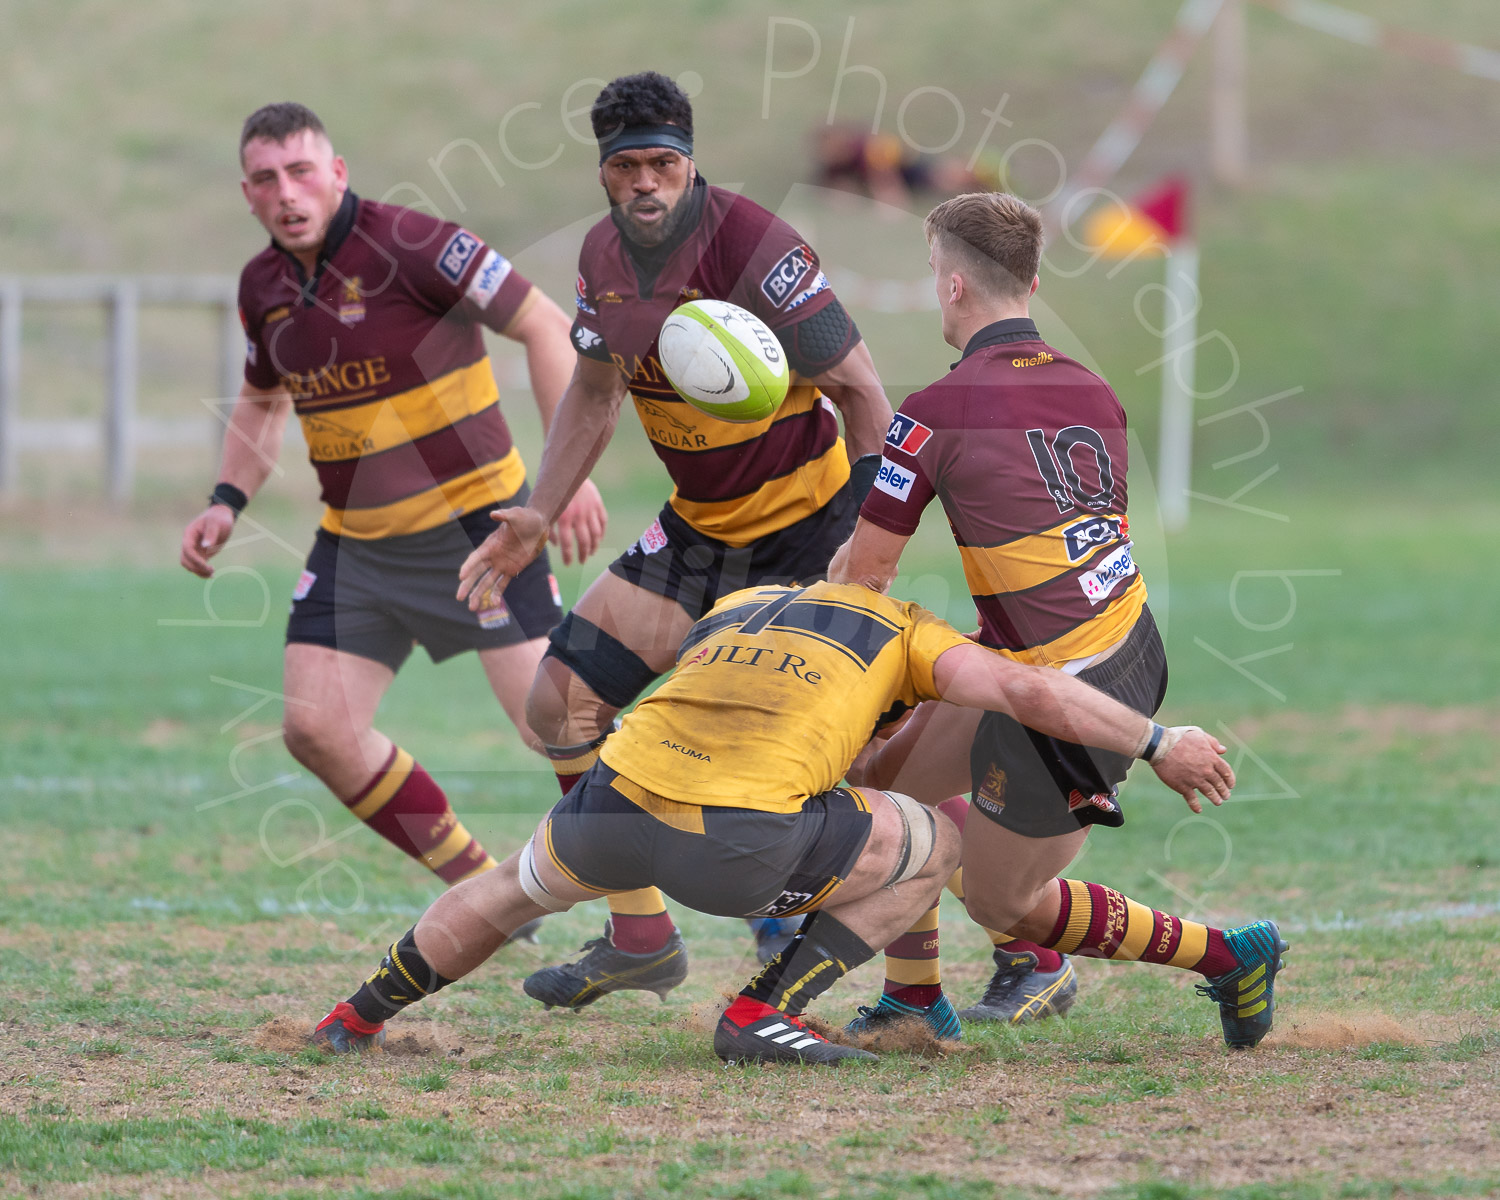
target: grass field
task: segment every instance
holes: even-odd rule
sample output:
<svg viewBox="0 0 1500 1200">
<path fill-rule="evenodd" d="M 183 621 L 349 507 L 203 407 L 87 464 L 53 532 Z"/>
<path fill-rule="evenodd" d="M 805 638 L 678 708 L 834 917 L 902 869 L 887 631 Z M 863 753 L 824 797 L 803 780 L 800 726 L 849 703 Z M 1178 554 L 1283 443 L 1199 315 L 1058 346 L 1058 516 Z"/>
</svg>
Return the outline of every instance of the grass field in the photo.
<svg viewBox="0 0 1500 1200">
<path fill-rule="evenodd" d="M 1083 998 L 1071 1018 L 1015 1033 L 971 1030 L 963 1052 L 935 1059 L 896 1053 L 868 1072 L 723 1071 L 708 1047 L 714 1001 L 750 968 L 748 941 L 733 923 L 680 914 L 694 959 L 690 981 L 667 1002 L 616 995 L 582 1014 L 544 1013 L 519 992 L 520 977 L 596 933 L 601 914 L 585 909 L 548 921 L 540 946 L 520 945 L 397 1024 L 384 1057 L 326 1062 L 302 1048 L 312 1022 L 357 982 L 435 893 L 431 879 L 356 826 L 285 756 L 276 735 L 278 680 L 281 606 L 296 565 L 266 540 L 228 553 L 215 613 L 238 627 L 162 625 L 203 618 L 202 585 L 173 569 L 16 567 L 0 583 L 10 636 L 0 732 L 0 812 L 15 865 L 0 887 L 5 1088 L 0 1089 L 0 1184 L 7 1193 L 54 1195 L 638 1196 L 1359 1196 L 1485 1194 L 1498 1188 L 1500 836 L 1495 830 L 1494 603 L 1457 530 L 1494 512 L 1390 507 L 1353 525 L 1318 501 L 1304 502 L 1274 543 L 1249 537 L 1241 514 L 1198 513 L 1190 534 L 1160 542 L 1147 561 L 1173 657 L 1172 716 L 1227 730 L 1242 781 L 1234 802 L 1198 819 L 1148 777 L 1130 781 L 1128 826 L 1096 836 L 1077 868 L 1148 903 L 1219 922 L 1274 915 L 1293 941 L 1276 1033 L 1253 1055 L 1226 1054 L 1212 1007 L 1191 993 L 1192 978 L 1158 969 L 1082 963 Z M 442 781 L 470 826 L 496 850 L 515 845 L 552 799 L 551 777 L 520 754 L 472 665 L 412 663 L 393 690 L 381 720 Z M 964 621 L 966 602 L 933 535 L 898 586 Z M 946 924 L 948 987 L 967 998 L 987 979 L 986 943 L 955 908 Z M 813 1013 L 837 1023 L 878 990 L 878 962 L 820 1001 Z M 266 525 L 297 544 L 305 510 L 271 506 Z M 622 542 L 649 511 L 626 501 L 612 535 Z M 1237 571 L 1340 571 L 1293 577 L 1294 613 L 1283 582 Z M 1230 668 L 1205 645 L 1234 660 L 1289 644 L 1291 649 Z"/>
<path fill-rule="evenodd" d="M 175 567 L 177 538 L 212 480 L 214 449 L 143 452 L 132 507 L 106 507 L 95 457 L 27 452 L 20 500 L 0 514 L 0 823 L 10 846 L 0 897 L 0 1194 L 54 1197 L 847 1197 L 936 1200 L 1092 1196 L 1145 1200 L 1500 1195 L 1500 830 L 1500 647 L 1491 537 L 1500 507 L 1494 472 L 1494 137 L 1500 86 L 1315 34 L 1250 7 L 1251 181 L 1232 192 L 1205 178 L 1209 56 L 1201 51 L 1118 183 L 1127 196 L 1171 170 L 1194 177 L 1203 271 L 1201 388 L 1240 373 L 1200 418 L 1264 400 L 1265 432 L 1243 413 L 1199 428 L 1192 527 L 1169 538 L 1155 524 L 1155 261 L 1115 269 L 1059 242 L 1049 252 L 1036 314 L 1048 340 L 1104 370 L 1132 415 L 1132 527 L 1172 659 L 1167 715 L 1218 731 L 1241 778 L 1233 803 L 1197 819 L 1145 774 L 1127 785 L 1128 825 L 1096 835 L 1074 871 L 1158 907 L 1222 924 L 1271 915 L 1293 942 L 1275 1034 L 1254 1054 L 1229 1056 L 1188 975 L 1083 961 L 1081 1000 L 1070 1019 L 1008 1033 L 972 1029 L 958 1054 L 892 1054 L 870 1071 L 723 1070 L 708 1045 L 715 1003 L 752 965 L 739 925 L 680 912 L 693 972 L 668 1003 L 617 995 L 580 1014 L 543 1012 L 520 992 L 521 977 L 598 934 L 599 906 L 569 913 L 397 1024 L 386 1055 L 330 1062 L 305 1051 L 306 1033 L 437 893 L 430 877 L 363 830 L 283 752 L 277 733 L 283 608 L 316 519 L 312 476 L 292 444 L 211 589 Z M 362 193 L 434 206 L 492 239 L 556 299 L 567 299 L 580 235 L 599 207 L 592 148 L 568 136 L 562 109 L 593 95 L 585 81 L 649 66 L 705 83 L 697 104 L 701 169 L 791 217 L 831 264 L 873 280 L 926 278 L 920 219 L 810 189 L 807 134 L 829 117 L 894 126 L 904 97 L 911 133 L 933 145 L 950 131 L 933 88 L 949 89 L 967 123 L 955 153 L 968 154 L 1002 94 L 1010 98 L 990 146 L 1036 145 L 1011 163 L 1018 192 L 1044 195 L 1052 146 L 1073 168 L 1122 103 L 1178 6 L 1003 1 L 786 7 L 758 0 L 664 0 L 647 20 L 572 0 L 527 10 L 469 0 L 130 6 L 0 0 L 1 272 L 234 272 L 262 241 L 237 195 L 232 140 L 244 113 L 269 99 L 299 98 L 323 113 Z M 436 775 L 471 829 L 497 852 L 517 845 L 554 798 L 552 775 L 520 752 L 473 662 L 411 662 L 382 708 L 380 723 Z M 25 315 L 21 415 L 78 418 L 101 409 L 101 315 L 36 306 Z M 199 416 L 217 370 L 213 325 L 201 313 L 143 313 L 139 410 L 147 417 Z M 896 403 L 952 360 L 932 317 L 850 302 Z M 629 417 L 595 476 L 612 507 L 611 554 L 649 522 L 663 485 Z M 966 627 L 974 622 L 943 521 L 930 517 L 895 588 Z M 1500 47 L 1492 1 L 1339 0 L 1346 7 L 1431 34 Z M 955 998 L 971 999 L 988 976 L 988 946 L 949 898 L 944 975 Z M 814 1014 L 838 1024 L 879 990 L 878 960 L 817 1003 Z M 795 69 L 802 20 L 822 39 L 815 64 L 764 94 L 769 32 L 780 18 L 776 66 Z M 505 403 L 531 462 L 540 433 L 523 396 Z M 567 599 L 594 575 L 594 565 L 560 572 Z"/>
</svg>

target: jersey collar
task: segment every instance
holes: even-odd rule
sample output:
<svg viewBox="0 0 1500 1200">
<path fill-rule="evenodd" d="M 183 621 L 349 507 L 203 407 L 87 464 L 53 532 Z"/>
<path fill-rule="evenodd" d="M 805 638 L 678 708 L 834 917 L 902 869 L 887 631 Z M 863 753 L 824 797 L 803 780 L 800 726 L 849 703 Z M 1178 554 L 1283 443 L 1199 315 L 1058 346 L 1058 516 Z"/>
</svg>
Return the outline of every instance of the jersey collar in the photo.
<svg viewBox="0 0 1500 1200">
<path fill-rule="evenodd" d="M 300 284 L 300 299 L 304 306 L 311 306 L 320 280 L 325 267 L 342 246 L 354 227 L 360 202 L 358 196 L 351 190 L 347 190 L 330 223 L 317 259 L 313 276 L 309 280 L 300 260 L 273 239 L 272 244 L 290 263 Z"/>
<path fill-rule="evenodd" d="M 1018 317 L 1000 320 L 983 327 L 972 336 L 964 348 L 960 360 L 949 365 L 950 369 L 955 368 L 963 361 L 980 350 L 993 346 L 1019 342 L 1040 340 L 1039 331 L 1031 317 Z"/>
</svg>

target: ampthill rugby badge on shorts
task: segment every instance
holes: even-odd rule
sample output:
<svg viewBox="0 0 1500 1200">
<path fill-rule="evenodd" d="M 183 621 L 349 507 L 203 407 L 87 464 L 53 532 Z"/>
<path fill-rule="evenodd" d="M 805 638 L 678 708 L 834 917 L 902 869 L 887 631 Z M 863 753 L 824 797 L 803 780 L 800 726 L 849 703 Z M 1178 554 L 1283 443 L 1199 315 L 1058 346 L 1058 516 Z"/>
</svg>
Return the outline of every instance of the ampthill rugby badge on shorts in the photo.
<svg viewBox="0 0 1500 1200">
<path fill-rule="evenodd" d="M 492 630 L 508 626 L 512 618 L 510 610 L 503 599 L 497 598 L 492 606 L 480 610 L 477 615 L 480 626 L 486 630 Z"/>
<path fill-rule="evenodd" d="M 975 803 L 981 808 L 994 813 L 1000 813 L 1005 807 L 1004 794 L 1007 781 L 1007 773 L 992 762 L 988 768 L 984 779 L 975 795 Z"/>
</svg>

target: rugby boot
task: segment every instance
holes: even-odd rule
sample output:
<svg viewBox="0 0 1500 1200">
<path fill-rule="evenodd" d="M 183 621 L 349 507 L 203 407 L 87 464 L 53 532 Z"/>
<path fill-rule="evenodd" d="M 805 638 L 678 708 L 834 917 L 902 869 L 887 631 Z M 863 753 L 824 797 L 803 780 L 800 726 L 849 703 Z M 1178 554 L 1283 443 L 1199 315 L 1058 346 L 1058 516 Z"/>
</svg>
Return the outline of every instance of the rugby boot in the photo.
<svg viewBox="0 0 1500 1200">
<path fill-rule="evenodd" d="M 714 1050 L 718 1057 L 731 1065 L 752 1062 L 798 1062 L 829 1065 L 848 1060 L 876 1060 L 878 1055 L 849 1046 L 832 1043 L 802 1023 L 798 1017 L 785 1014 L 768 1005 L 741 997 L 720 1018 L 714 1034 Z"/>
<path fill-rule="evenodd" d="M 1016 1025 L 1066 1013 L 1075 1001 L 1077 990 L 1076 974 L 1070 961 L 1064 956 L 1058 970 L 1049 972 L 1038 970 L 1038 956 L 1029 952 L 1010 952 L 997 948 L 993 953 L 996 969 L 982 997 L 977 1004 L 960 1011 L 958 1015 L 963 1021 L 984 1021 Z"/>
<path fill-rule="evenodd" d="M 756 940 L 756 951 L 759 962 L 763 965 L 767 963 L 779 953 L 788 947 L 802 923 L 800 919 L 769 918 L 746 918 Z"/>
<path fill-rule="evenodd" d="M 1195 990 L 1218 1003 L 1225 1042 L 1230 1048 L 1247 1049 L 1255 1046 L 1271 1031 L 1274 1012 L 1274 980 L 1283 964 L 1281 955 L 1289 948 L 1273 921 L 1263 920 L 1223 932 L 1225 942 L 1240 964 L 1234 970 L 1209 979 Z"/>
<path fill-rule="evenodd" d="M 883 993 L 875 1007 L 860 1006 L 857 1010 L 858 1015 L 845 1026 L 845 1031 L 852 1034 L 874 1034 L 890 1028 L 901 1022 L 915 1018 L 924 1021 L 938 1040 L 958 1041 L 962 1039 L 960 1020 L 946 996 L 940 994 L 937 999 L 925 1007 L 907 1004 Z"/>
<path fill-rule="evenodd" d="M 383 1023 L 373 1026 L 363 1021 L 349 1002 L 339 1002 L 317 1026 L 311 1038 L 311 1045 L 327 1053 L 340 1055 L 363 1052 L 381 1047 L 386 1037 Z"/>
<path fill-rule="evenodd" d="M 605 935 L 587 942 L 581 948 L 585 954 L 576 961 L 540 969 L 526 978 L 523 985 L 525 993 L 548 1007 L 582 1008 L 609 993 L 625 989 L 652 991 L 662 998 L 686 979 L 688 971 L 686 950 L 680 932 L 674 927 L 666 945 L 653 953 L 637 954 L 621 951 L 609 942 L 607 925 Z"/>
</svg>

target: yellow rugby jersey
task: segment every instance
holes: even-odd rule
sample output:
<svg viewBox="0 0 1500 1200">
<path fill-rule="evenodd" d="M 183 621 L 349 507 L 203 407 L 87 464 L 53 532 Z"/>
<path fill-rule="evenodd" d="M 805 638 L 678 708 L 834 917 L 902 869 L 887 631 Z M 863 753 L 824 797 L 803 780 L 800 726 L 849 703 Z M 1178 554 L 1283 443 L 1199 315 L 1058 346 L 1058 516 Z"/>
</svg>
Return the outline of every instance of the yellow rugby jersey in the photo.
<svg viewBox="0 0 1500 1200">
<path fill-rule="evenodd" d="M 629 781 L 650 792 L 682 803 L 784 812 L 798 811 L 807 797 L 835 787 L 877 726 L 924 700 L 938 699 L 932 668 L 943 652 L 969 642 L 950 625 L 914 603 L 897 601 L 858 586 L 820 583 L 803 588 L 761 587 L 730 594 L 693 627 L 683 644 L 673 674 L 654 694 L 641 701 L 601 749 L 600 758 Z"/>
</svg>

